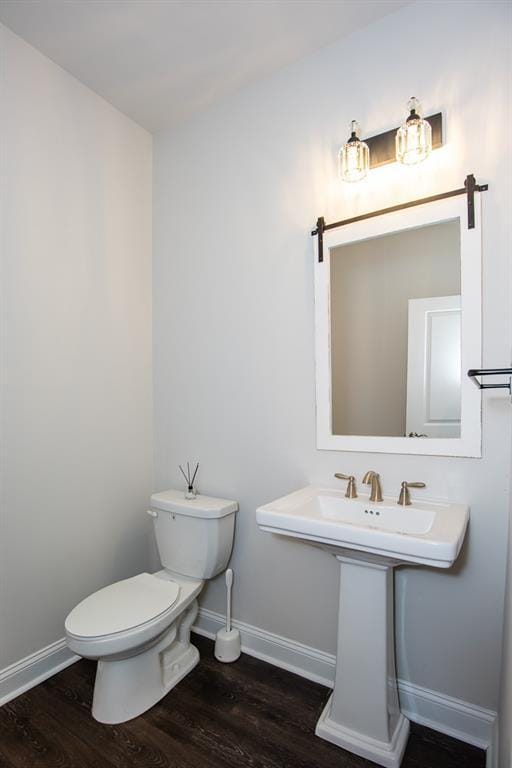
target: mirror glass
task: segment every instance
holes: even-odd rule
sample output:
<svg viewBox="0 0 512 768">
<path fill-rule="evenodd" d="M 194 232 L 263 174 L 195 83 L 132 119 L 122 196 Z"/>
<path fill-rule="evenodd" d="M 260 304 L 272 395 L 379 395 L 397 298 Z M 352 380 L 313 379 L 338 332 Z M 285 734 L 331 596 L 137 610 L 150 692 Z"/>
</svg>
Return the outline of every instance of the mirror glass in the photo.
<svg viewBox="0 0 512 768">
<path fill-rule="evenodd" d="M 461 264 L 460 221 L 459 218 L 335 246 L 330 249 L 330 329 L 332 434 L 424 438 L 459 438 L 461 433 Z"/>
</svg>

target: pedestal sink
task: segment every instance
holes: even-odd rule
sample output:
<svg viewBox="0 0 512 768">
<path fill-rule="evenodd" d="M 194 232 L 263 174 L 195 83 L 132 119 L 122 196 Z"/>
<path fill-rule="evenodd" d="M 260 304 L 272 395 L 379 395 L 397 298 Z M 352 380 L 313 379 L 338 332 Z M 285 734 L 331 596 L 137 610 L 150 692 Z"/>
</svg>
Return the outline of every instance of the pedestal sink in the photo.
<svg viewBox="0 0 512 768">
<path fill-rule="evenodd" d="M 317 724 L 316 735 L 387 768 L 398 768 L 406 746 L 410 723 L 400 711 L 395 670 L 393 569 L 401 564 L 412 563 L 448 569 L 458 556 L 464 537 L 469 517 L 468 506 L 421 501 L 402 508 L 391 498 L 375 504 L 364 497 L 345 499 L 344 492 L 312 485 L 256 509 L 257 521 L 261 529 L 272 533 L 305 540 L 334 554 L 340 563 L 340 584 L 337 653 L 334 689 Z"/>
</svg>

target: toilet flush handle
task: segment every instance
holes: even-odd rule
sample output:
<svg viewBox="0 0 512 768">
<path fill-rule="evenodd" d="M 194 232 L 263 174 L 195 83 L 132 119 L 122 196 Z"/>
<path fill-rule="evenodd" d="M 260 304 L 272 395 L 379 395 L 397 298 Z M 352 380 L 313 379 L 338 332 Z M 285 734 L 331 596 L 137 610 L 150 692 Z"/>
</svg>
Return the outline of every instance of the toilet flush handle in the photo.
<svg viewBox="0 0 512 768">
<path fill-rule="evenodd" d="M 154 518 L 157 518 L 159 513 L 153 510 L 149 509 L 148 511 L 147 509 L 147 514 Z"/>
</svg>

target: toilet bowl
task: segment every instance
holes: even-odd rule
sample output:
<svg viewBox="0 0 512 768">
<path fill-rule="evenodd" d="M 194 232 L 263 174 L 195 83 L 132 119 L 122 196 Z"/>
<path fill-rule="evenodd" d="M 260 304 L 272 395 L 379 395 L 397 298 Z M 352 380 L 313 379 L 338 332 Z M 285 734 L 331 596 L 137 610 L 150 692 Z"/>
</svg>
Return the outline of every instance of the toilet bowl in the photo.
<svg viewBox="0 0 512 768">
<path fill-rule="evenodd" d="M 80 656 L 98 661 L 92 708 L 93 717 L 100 722 L 112 724 L 127 721 L 145 712 L 170 691 L 199 662 L 199 652 L 190 642 L 190 631 L 198 612 L 197 598 L 206 578 L 210 578 L 226 568 L 232 548 L 236 502 L 200 496 L 186 501 L 181 492 L 171 490 L 152 496 L 150 514 L 153 518 L 158 549 L 164 568 L 154 574 L 143 573 L 103 588 L 86 598 L 71 611 L 64 623 L 68 648 Z"/>
</svg>

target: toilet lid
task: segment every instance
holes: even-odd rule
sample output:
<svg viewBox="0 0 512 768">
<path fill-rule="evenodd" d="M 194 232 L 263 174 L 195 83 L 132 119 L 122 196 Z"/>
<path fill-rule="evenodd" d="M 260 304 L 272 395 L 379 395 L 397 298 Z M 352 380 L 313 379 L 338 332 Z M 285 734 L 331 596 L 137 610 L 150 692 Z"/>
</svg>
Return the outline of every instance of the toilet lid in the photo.
<svg viewBox="0 0 512 768">
<path fill-rule="evenodd" d="M 175 582 L 157 578 L 147 573 L 143 573 L 134 577 L 117 582 L 94 593 L 78 604 L 67 617 L 65 624 L 66 631 L 77 637 L 98 637 L 130 630 L 151 621 L 167 611 L 177 600 L 180 588 Z"/>
</svg>

